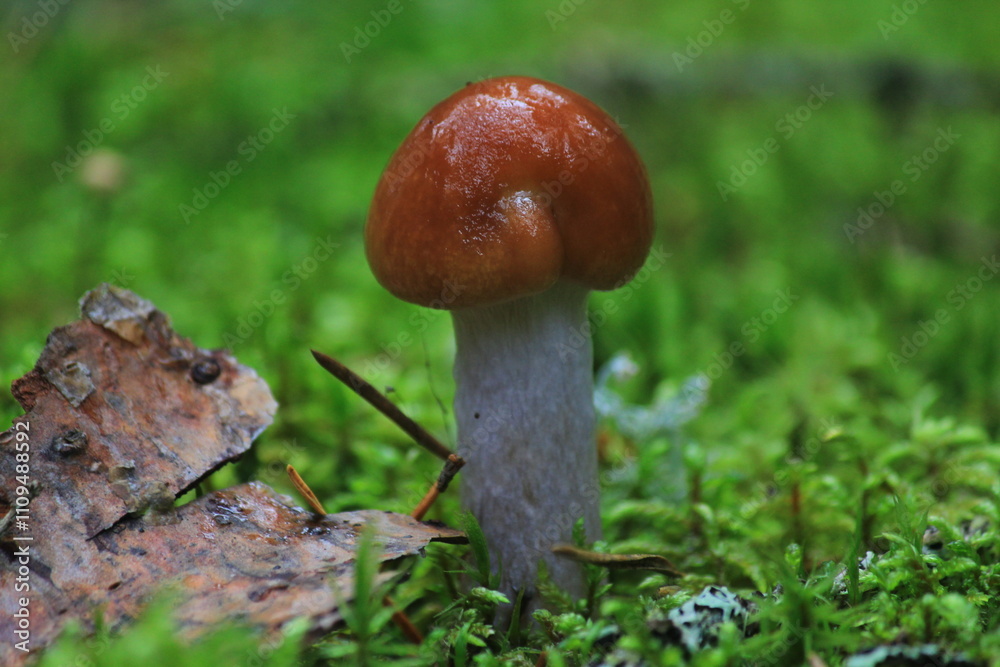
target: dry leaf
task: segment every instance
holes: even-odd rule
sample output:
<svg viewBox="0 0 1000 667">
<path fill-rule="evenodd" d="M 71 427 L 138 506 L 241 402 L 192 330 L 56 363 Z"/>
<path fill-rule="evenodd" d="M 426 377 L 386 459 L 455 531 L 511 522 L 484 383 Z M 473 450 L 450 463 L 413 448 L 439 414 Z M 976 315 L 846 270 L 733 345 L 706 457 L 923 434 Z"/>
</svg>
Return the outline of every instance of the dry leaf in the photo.
<svg viewBox="0 0 1000 667">
<path fill-rule="evenodd" d="M 683 576 L 669 560 L 662 556 L 651 554 L 608 554 L 585 550 L 568 544 L 557 544 L 552 547 L 553 553 L 575 561 L 605 567 L 611 569 L 639 569 L 659 571 L 675 576 Z"/>
</svg>

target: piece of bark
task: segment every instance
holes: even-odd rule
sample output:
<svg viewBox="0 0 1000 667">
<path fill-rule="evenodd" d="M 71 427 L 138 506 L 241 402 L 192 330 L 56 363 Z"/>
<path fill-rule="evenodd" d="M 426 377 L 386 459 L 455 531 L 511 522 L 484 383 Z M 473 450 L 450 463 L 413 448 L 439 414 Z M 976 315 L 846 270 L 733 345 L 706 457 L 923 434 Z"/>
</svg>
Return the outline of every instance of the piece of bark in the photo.
<svg viewBox="0 0 1000 667">
<path fill-rule="evenodd" d="M 221 622 L 240 620 L 272 632 L 300 615 L 312 619 L 314 631 L 328 630 L 338 618 L 329 580 L 333 576 L 349 598 L 355 536 L 366 519 L 376 521 L 385 560 L 419 552 L 430 540 L 461 541 L 461 533 L 377 510 L 318 518 L 284 503 L 266 485 L 250 484 L 212 493 L 175 510 L 174 499 L 219 467 L 243 454 L 272 419 L 277 406 L 265 382 L 226 351 L 202 350 L 172 331 L 166 317 L 148 302 L 128 291 L 104 284 L 81 299 L 82 319 L 52 332 L 34 370 L 12 384 L 12 392 L 27 413 L 0 437 L 0 514 L 8 517 L 0 537 L 0 633 L 0 664 L 21 664 L 27 656 L 14 647 L 21 597 L 29 598 L 31 649 L 37 651 L 55 639 L 68 619 L 78 618 L 89 628 L 98 606 L 110 627 L 117 627 L 139 614 L 145 601 L 163 585 L 172 584 L 178 595 L 177 619 L 186 636 L 194 636 Z M 30 591 L 17 591 L 19 552 L 28 545 Z M 30 447 L 30 473 L 18 482 L 17 449 L 26 436 Z M 15 512 L 21 481 L 32 498 L 25 514 Z"/>
<path fill-rule="evenodd" d="M 148 302 L 123 289 L 104 284 L 81 298 L 82 320 L 52 331 L 34 369 L 12 385 L 12 393 L 28 414 L 17 420 L 30 422 L 31 478 L 46 489 L 33 503 L 33 516 L 45 516 L 51 527 L 60 533 L 81 534 L 88 538 L 109 527 L 127 513 L 142 511 L 161 494 L 179 495 L 219 467 L 247 452 L 253 439 L 271 422 L 277 406 L 265 382 L 253 370 L 238 364 L 228 352 L 201 350 L 171 330 L 167 318 Z M 0 456 L 0 472 L 5 482 L 14 478 L 13 458 Z"/>
<path fill-rule="evenodd" d="M 374 509 L 321 516 L 291 506 L 265 484 L 254 482 L 211 493 L 164 515 L 152 513 L 142 518 L 129 519 L 92 539 L 94 554 L 113 566 L 101 582 L 78 581 L 79 587 L 113 590 L 104 613 L 106 618 L 124 618 L 138 610 L 149 595 L 151 582 L 173 582 L 179 599 L 177 618 L 186 636 L 197 636 L 225 619 L 244 621 L 273 632 L 298 616 L 312 617 L 314 632 L 328 631 L 340 619 L 331 583 L 339 587 L 342 600 L 352 598 L 354 549 L 361 530 L 370 522 L 375 527 L 383 562 L 418 553 L 430 541 L 457 541 L 463 537 L 458 531 L 417 521 L 404 515 Z"/>
</svg>

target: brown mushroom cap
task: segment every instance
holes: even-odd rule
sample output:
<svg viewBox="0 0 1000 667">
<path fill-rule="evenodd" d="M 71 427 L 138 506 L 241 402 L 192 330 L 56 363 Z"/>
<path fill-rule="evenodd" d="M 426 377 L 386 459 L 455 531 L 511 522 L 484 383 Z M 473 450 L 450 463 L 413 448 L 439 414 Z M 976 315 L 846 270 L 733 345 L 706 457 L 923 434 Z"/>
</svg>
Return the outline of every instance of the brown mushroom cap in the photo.
<svg viewBox="0 0 1000 667">
<path fill-rule="evenodd" d="M 598 106 L 570 90 L 538 79 L 512 76 L 473 82 L 438 104 L 417 124 L 392 157 L 376 188 L 365 230 L 367 259 L 378 282 L 399 298 L 422 305 L 448 309 L 491 304 L 544 291 L 561 278 L 572 279 L 592 289 L 605 290 L 620 286 L 639 269 L 648 252 L 653 232 L 651 196 L 645 168 L 619 126 Z"/>
</svg>

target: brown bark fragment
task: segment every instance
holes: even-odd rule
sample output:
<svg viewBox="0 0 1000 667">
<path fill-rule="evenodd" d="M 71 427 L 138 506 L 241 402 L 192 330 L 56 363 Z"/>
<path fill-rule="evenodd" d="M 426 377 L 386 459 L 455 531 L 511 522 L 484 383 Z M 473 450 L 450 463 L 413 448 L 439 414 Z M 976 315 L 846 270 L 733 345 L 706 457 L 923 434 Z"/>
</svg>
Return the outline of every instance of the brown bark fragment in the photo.
<svg viewBox="0 0 1000 667">
<path fill-rule="evenodd" d="M 0 632 L 0 664 L 22 664 L 28 657 L 12 646 L 20 597 L 29 597 L 32 652 L 53 641 L 69 618 L 79 618 L 89 627 L 97 607 L 113 628 L 137 616 L 152 593 L 169 584 L 179 595 L 177 618 L 185 636 L 194 636 L 223 621 L 242 620 L 272 633 L 297 616 L 311 618 L 315 632 L 329 629 L 339 618 L 330 584 L 332 577 L 347 597 L 352 589 L 354 546 L 359 529 L 368 521 L 375 522 L 383 546 L 382 561 L 417 553 L 431 540 L 461 541 L 461 532 L 376 510 L 319 517 L 289 505 L 263 484 L 253 483 L 214 492 L 176 509 L 174 499 L 220 466 L 239 457 L 272 420 L 277 406 L 265 382 L 226 351 L 201 349 L 171 330 L 168 319 L 147 301 L 127 291 L 105 284 L 81 298 L 82 319 L 52 332 L 34 370 L 13 383 L 12 393 L 26 411 L 0 439 L 0 517 L 14 510 L 19 485 L 15 445 L 27 434 L 30 451 L 29 491 L 32 498 L 26 516 L 11 514 L 0 536 Z M 30 591 L 17 593 L 18 550 L 28 544 Z M 26 530 L 14 520 L 25 519 Z"/>
</svg>

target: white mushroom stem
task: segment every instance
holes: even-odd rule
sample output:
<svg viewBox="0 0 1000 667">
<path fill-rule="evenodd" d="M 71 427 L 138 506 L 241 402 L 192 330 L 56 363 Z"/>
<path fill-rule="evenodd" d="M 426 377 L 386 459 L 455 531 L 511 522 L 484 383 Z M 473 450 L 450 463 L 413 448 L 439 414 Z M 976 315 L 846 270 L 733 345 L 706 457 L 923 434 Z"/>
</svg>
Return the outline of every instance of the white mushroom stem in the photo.
<svg viewBox="0 0 1000 667">
<path fill-rule="evenodd" d="M 456 381 L 455 413 L 458 427 L 459 452 L 467 462 L 461 474 L 462 502 L 479 520 L 490 548 L 492 567 L 502 569 L 502 590 L 510 596 L 521 590 L 533 595 L 538 560 L 544 560 L 554 583 L 578 597 L 586 591 L 581 566 L 551 553 L 552 544 L 571 541 L 573 524 L 583 516 L 588 540 L 600 538 L 598 469 L 594 428 L 592 346 L 586 308 L 587 288 L 563 281 L 545 292 L 496 305 L 453 310 L 457 350 L 454 372 Z M 528 608 L 537 608 L 539 601 L 536 595 Z"/>
</svg>

